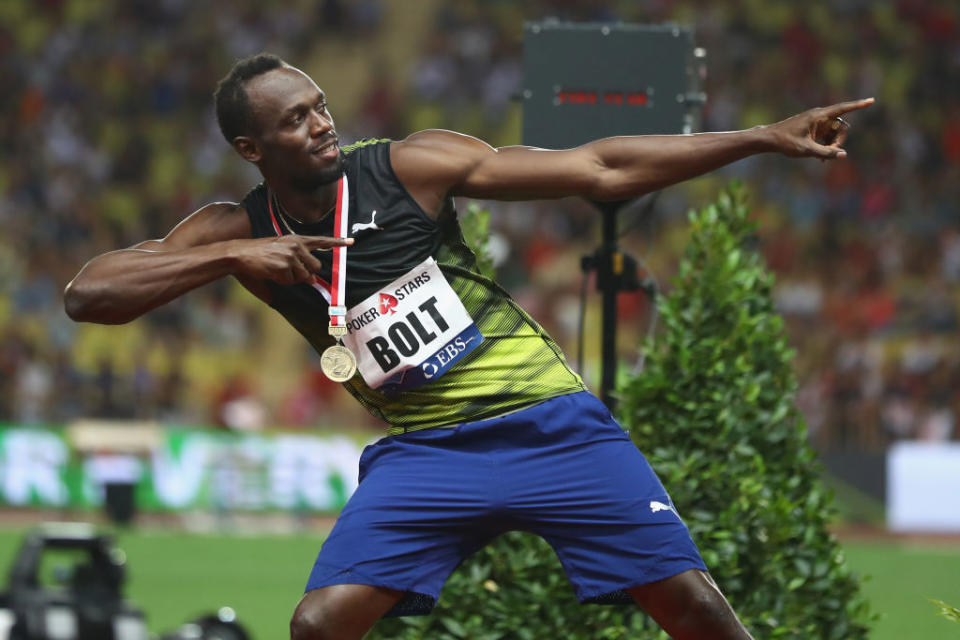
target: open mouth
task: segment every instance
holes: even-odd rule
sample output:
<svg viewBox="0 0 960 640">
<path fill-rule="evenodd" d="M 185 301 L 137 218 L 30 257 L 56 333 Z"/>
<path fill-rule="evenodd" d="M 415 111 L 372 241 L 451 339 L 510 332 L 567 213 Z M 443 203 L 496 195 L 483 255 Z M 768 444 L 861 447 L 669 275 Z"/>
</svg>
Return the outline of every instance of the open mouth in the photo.
<svg viewBox="0 0 960 640">
<path fill-rule="evenodd" d="M 311 153 L 315 155 L 319 155 L 326 158 L 332 158 L 336 156 L 338 152 L 338 145 L 336 140 L 332 140 L 322 146 L 312 149 Z"/>
</svg>

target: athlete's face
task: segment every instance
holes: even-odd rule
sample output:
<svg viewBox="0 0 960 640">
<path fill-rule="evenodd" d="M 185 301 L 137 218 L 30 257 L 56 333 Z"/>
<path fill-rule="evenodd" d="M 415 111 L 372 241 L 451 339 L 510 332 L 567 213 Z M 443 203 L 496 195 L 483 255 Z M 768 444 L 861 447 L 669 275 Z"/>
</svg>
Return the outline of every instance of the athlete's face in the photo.
<svg viewBox="0 0 960 640">
<path fill-rule="evenodd" d="M 296 187 L 311 190 L 338 179 L 342 172 L 342 161 L 334 121 L 327 107 L 326 96 L 306 74 L 292 67 L 281 67 L 251 79 L 245 86 L 252 112 L 255 128 L 250 137 L 254 151 L 252 156 L 241 150 L 242 155 L 258 164 L 265 175 L 283 173 Z"/>
</svg>

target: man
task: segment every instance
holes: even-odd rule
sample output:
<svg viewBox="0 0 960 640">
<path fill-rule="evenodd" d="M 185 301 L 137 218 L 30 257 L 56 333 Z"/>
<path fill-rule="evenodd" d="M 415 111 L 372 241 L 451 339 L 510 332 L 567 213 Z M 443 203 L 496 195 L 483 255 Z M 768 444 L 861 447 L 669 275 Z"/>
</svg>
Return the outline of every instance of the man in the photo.
<svg viewBox="0 0 960 640">
<path fill-rule="evenodd" d="M 602 139 L 571 150 L 553 151 L 519 147 L 495 149 L 474 138 L 450 131 L 422 131 L 400 141 L 367 141 L 341 150 L 325 95 L 308 76 L 275 57 L 263 54 L 239 61 L 219 85 L 215 96 L 219 126 L 236 152 L 257 166 L 265 179 L 238 204 L 216 202 L 194 212 L 165 237 L 91 259 L 65 290 L 67 314 L 79 321 L 123 324 L 207 282 L 230 275 L 279 312 L 323 354 L 324 369 L 373 413 L 390 424 L 389 435 L 365 450 L 360 463 L 360 484 L 322 548 L 291 622 L 291 638 L 360 638 L 383 615 L 428 613 L 448 575 L 464 558 L 503 531 L 514 529 L 536 532 L 553 544 L 581 601 L 634 600 L 675 638 L 750 638 L 714 584 L 668 496 L 641 454 L 568 366 L 554 341 L 495 284 L 480 275 L 457 227 L 452 198 L 531 199 L 577 195 L 599 201 L 628 199 L 688 179 L 752 154 L 777 151 L 793 157 L 843 158 L 847 127 L 840 115 L 871 105 L 872 98 L 809 111 L 775 124 L 737 132 Z"/>
</svg>

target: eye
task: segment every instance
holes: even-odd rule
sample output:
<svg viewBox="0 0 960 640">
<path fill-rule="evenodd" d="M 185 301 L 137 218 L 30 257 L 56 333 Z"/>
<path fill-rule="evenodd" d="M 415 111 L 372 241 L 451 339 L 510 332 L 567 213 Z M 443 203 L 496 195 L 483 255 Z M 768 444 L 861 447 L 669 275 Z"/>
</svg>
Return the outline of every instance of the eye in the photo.
<svg viewBox="0 0 960 640">
<path fill-rule="evenodd" d="M 327 102 L 325 101 L 320 101 L 316 106 L 316 110 L 321 113 L 325 112 L 327 109 Z"/>
</svg>

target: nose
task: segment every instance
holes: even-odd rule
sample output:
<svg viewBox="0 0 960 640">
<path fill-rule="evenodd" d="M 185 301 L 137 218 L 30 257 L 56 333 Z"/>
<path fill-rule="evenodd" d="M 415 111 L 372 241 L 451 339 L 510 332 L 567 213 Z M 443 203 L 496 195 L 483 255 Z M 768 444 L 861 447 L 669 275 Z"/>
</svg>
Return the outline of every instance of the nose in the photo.
<svg viewBox="0 0 960 640">
<path fill-rule="evenodd" d="M 333 128 L 333 124 L 332 120 L 325 117 L 321 114 L 315 111 L 311 111 L 310 130 L 311 137 L 318 137 L 324 135 Z"/>
</svg>

